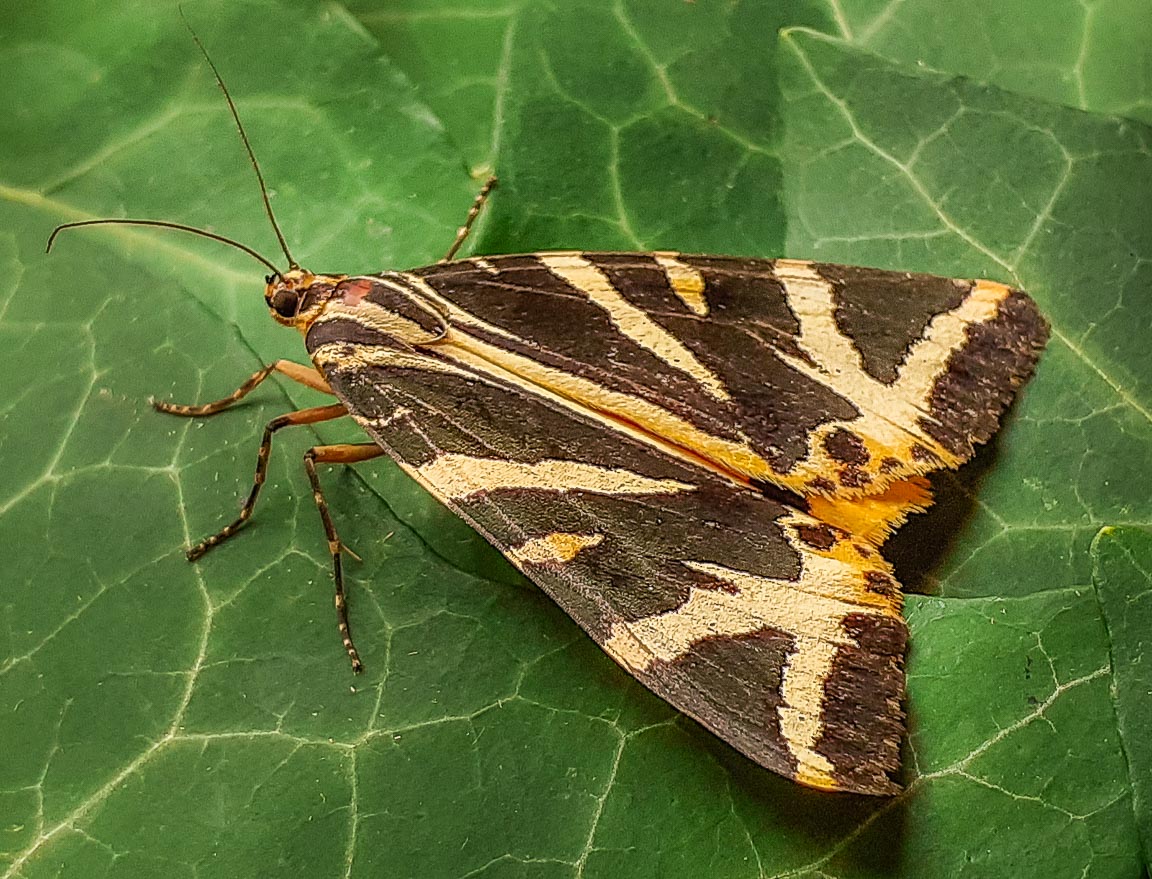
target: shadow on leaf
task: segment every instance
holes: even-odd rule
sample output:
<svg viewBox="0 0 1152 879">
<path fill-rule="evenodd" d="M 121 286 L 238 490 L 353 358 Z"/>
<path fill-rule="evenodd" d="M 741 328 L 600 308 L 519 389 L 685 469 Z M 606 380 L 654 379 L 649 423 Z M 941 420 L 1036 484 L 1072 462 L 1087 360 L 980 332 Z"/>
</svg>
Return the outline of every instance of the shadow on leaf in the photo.
<svg viewBox="0 0 1152 879">
<path fill-rule="evenodd" d="M 933 474 L 930 478 L 935 503 L 928 511 L 914 516 L 892 536 L 883 549 L 884 556 L 892 565 L 905 592 L 926 595 L 939 595 L 941 590 L 936 573 L 978 508 L 976 498 L 980 482 L 996 463 L 997 445 L 995 437 L 990 443 L 979 448 L 972 460 L 958 470 Z"/>
</svg>

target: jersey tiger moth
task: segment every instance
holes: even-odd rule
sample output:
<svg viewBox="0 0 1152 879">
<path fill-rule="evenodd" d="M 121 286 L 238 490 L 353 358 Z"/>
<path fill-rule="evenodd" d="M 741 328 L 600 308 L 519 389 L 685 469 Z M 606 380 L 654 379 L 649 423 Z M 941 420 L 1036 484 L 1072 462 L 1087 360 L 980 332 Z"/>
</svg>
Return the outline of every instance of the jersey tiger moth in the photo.
<svg viewBox="0 0 1152 879">
<path fill-rule="evenodd" d="M 386 454 L 553 597 L 616 661 L 649 688 L 763 766 L 812 787 L 872 794 L 893 794 L 903 728 L 905 627 L 899 586 L 879 549 L 894 528 L 932 502 L 925 474 L 961 465 L 995 431 L 1001 414 L 1031 372 L 1047 339 L 1048 325 L 1026 294 L 1000 284 L 803 261 L 678 254 L 562 251 L 453 260 L 492 183 L 484 188 L 444 261 L 409 271 L 355 275 L 311 273 L 295 263 L 273 216 L 260 171 L 230 96 L 216 73 L 259 180 L 266 210 L 289 265 L 285 271 L 244 245 L 200 229 L 154 220 L 86 220 L 57 228 L 109 223 L 167 226 L 237 246 L 270 268 L 265 299 L 275 320 L 301 331 L 312 367 L 281 360 L 261 370 L 228 397 L 199 407 L 156 403 L 161 411 L 187 416 L 213 415 L 239 400 L 274 372 L 336 397 L 337 403 L 288 413 L 269 422 L 260 446 L 254 485 L 236 520 L 188 551 L 193 559 L 234 534 L 253 513 L 277 429 L 351 415 L 371 441 L 314 447 L 304 457 L 332 557 L 340 632 L 355 671 L 362 667 L 348 628 L 339 540 L 316 472 L 316 463 L 353 463 Z"/>
</svg>

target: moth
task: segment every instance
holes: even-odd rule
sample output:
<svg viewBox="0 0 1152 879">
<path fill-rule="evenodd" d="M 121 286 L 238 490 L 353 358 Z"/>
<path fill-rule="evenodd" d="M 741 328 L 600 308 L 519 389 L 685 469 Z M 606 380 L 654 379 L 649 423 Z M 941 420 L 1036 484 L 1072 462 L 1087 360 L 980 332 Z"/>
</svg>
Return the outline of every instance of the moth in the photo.
<svg viewBox="0 0 1152 879">
<path fill-rule="evenodd" d="M 368 434 L 365 443 L 315 446 L 303 458 L 331 552 L 339 632 L 355 672 L 362 666 L 349 630 L 340 544 L 315 465 L 359 462 L 385 455 L 473 527 L 546 592 L 630 675 L 762 766 L 814 788 L 881 795 L 895 793 L 903 726 L 903 660 L 907 638 L 899 585 L 880 551 L 886 537 L 909 516 L 932 503 L 926 473 L 959 466 L 996 430 L 1000 415 L 1035 368 L 1049 327 L 1029 296 L 1002 284 L 794 260 L 700 255 L 563 251 L 454 259 L 494 181 L 484 187 L 444 260 L 418 269 L 364 274 L 314 273 L 297 265 L 273 216 L 261 172 L 230 95 L 208 58 L 243 140 L 288 267 L 283 271 L 252 249 L 206 230 L 155 220 L 93 220 L 56 228 L 120 222 L 175 228 L 235 245 L 268 267 L 264 297 L 274 320 L 301 333 L 311 366 L 281 360 L 260 370 L 226 398 L 199 406 L 155 403 L 160 411 L 185 416 L 211 416 L 241 399 L 274 372 L 334 397 L 333 404 L 291 412 L 269 421 L 260 444 L 253 486 L 238 518 L 188 551 L 191 560 L 235 534 L 252 514 L 266 473 L 274 433 L 285 427 L 351 416 Z"/>
</svg>

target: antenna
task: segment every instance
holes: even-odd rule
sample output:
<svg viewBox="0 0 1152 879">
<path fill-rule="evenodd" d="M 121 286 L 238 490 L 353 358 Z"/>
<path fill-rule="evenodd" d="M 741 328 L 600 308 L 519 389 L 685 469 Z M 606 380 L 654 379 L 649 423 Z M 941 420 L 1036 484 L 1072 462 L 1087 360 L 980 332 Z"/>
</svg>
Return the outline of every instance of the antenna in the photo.
<svg viewBox="0 0 1152 879">
<path fill-rule="evenodd" d="M 194 234 L 224 243 L 241 250 L 271 269 L 274 274 L 280 277 L 281 273 L 274 264 L 251 248 L 230 238 L 198 228 L 174 222 L 146 219 L 95 219 L 65 223 L 55 227 L 48 240 L 45 253 L 50 252 L 56 238 L 60 232 L 67 229 L 91 225 L 112 224 L 151 226 L 174 229 Z"/>
<path fill-rule="evenodd" d="M 239 117 L 236 106 L 216 66 L 209 55 L 204 45 L 189 23 L 184 13 L 182 6 L 178 6 L 179 13 L 194 41 L 210 67 L 218 85 L 223 93 L 230 111 L 258 180 L 264 207 L 280 246 L 288 262 L 290 269 L 299 269 L 299 265 L 292 256 L 272 210 L 264 178 L 248 137 Z"/>
</svg>

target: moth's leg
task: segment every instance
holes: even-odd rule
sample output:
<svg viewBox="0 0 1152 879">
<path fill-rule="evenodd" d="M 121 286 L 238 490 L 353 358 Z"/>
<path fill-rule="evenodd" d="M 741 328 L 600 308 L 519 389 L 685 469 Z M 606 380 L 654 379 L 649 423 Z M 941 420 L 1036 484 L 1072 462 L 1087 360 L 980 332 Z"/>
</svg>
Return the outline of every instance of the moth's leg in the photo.
<svg viewBox="0 0 1152 879">
<path fill-rule="evenodd" d="M 272 419 L 265 427 L 259 450 L 253 485 L 249 495 L 243 505 L 238 518 L 213 535 L 206 538 L 189 549 L 186 554 L 190 561 L 196 560 L 209 550 L 235 534 L 251 516 L 265 478 L 271 449 L 272 435 L 281 428 L 292 425 L 310 424 L 335 419 L 349 414 L 347 409 L 342 403 L 327 406 L 316 407 L 295 411 Z"/>
<path fill-rule="evenodd" d="M 462 244 L 469 234 L 474 223 L 497 182 L 496 176 L 490 176 L 481 189 L 474 201 L 466 217 L 464 224 L 458 229 L 455 240 L 444 257 L 440 262 L 447 262 L 453 259 Z"/>
<path fill-rule="evenodd" d="M 306 366 L 287 360 L 279 360 L 255 373 L 228 397 L 202 405 L 182 405 L 151 400 L 152 405 L 159 411 L 176 415 L 189 417 L 213 415 L 233 405 L 262 383 L 272 372 L 277 372 L 299 383 L 318 391 L 332 395 L 333 392 L 324 378 L 314 367 Z"/>
<path fill-rule="evenodd" d="M 356 444 L 339 444 L 313 447 L 304 454 L 304 465 L 313 489 L 313 497 L 322 520 L 332 560 L 335 589 L 334 600 L 342 642 L 351 662 L 353 672 L 360 673 L 363 666 L 353 642 L 349 626 L 342 571 L 341 552 L 343 547 L 333 524 L 315 467 L 316 463 L 334 464 L 339 463 L 350 464 L 368 460 L 386 454 L 378 445 L 371 443 Z"/>
</svg>

